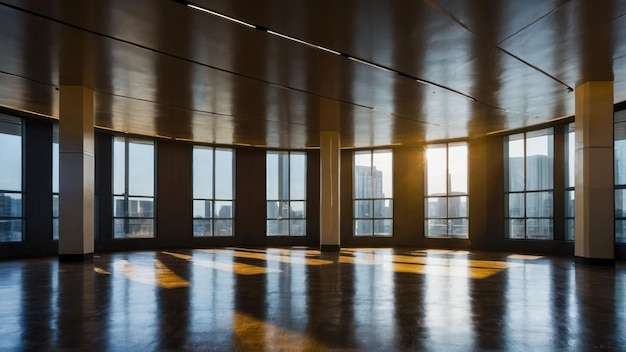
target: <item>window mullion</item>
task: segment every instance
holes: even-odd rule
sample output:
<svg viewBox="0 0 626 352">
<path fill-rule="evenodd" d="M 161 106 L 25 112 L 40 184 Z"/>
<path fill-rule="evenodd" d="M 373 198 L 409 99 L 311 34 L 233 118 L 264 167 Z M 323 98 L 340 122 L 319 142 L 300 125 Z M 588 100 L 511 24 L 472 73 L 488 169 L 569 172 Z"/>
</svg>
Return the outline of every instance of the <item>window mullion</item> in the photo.
<svg viewBox="0 0 626 352">
<path fill-rule="evenodd" d="M 450 163 L 449 152 L 449 144 L 447 143 L 445 144 L 446 154 L 446 162 L 445 166 L 446 166 L 445 172 L 446 172 L 445 176 L 446 180 L 446 205 L 445 209 L 446 213 L 446 226 L 448 234 L 449 235 L 450 234 L 450 230 L 448 227 L 449 212 L 450 190 L 449 168 Z"/>
<path fill-rule="evenodd" d="M 287 152 L 287 188 L 287 196 L 286 194 L 288 208 L 287 219 L 287 231 L 289 236 L 291 236 L 290 218 L 291 206 L 291 194 L 290 190 L 291 186 L 290 182 L 291 180 L 291 170 L 290 166 L 291 162 L 291 152 Z"/>
<path fill-rule="evenodd" d="M 212 198 L 209 203 L 211 206 L 211 210 L 209 220 L 211 224 L 211 234 L 214 238 L 215 234 L 215 215 L 214 217 L 215 210 L 216 188 L 215 189 L 216 177 L 216 152 L 215 147 L 212 147 L 212 161 L 211 159 L 212 165 L 212 183 L 211 187 L 212 191 Z"/>
<path fill-rule="evenodd" d="M 374 205 L 375 197 L 375 186 L 376 180 L 375 182 L 374 163 L 373 159 L 374 153 L 373 149 L 370 153 L 370 201 L 369 199 L 371 210 L 371 235 L 374 236 L 375 232 L 374 226 L 375 220 L 375 209 Z"/>
<path fill-rule="evenodd" d="M 130 187 L 129 186 L 129 143 L 129 139 L 125 136 L 124 143 L 124 170 L 125 172 L 124 179 L 124 229 L 126 236 L 129 232 L 130 228 L 129 219 L 130 215 L 129 192 Z"/>
<path fill-rule="evenodd" d="M 526 133 L 523 133 L 523 160 L 522 164 L 523 174 L 523 185 L 521 192 L 523 192 L 524 196 L 524 203 L 522 211 L 524 222 L 525 225 L 526 219 L 526 182 L 527 178 L 526 171 L 526 157 L 527 159 L 526 150 Z M 526 236 L 526 231 L 525 229 L 524 236 Z"/>
<path fill-rule="evenodd" d="M 125 200 L 126 202 L 129 194 L 129 161 L 128 163 L 129 157 L 129 142 L 128 138 L 125 138 L 124 149 L 124 169 L 125 173 L 124 178 L 124 192 Z"/>
</svg>

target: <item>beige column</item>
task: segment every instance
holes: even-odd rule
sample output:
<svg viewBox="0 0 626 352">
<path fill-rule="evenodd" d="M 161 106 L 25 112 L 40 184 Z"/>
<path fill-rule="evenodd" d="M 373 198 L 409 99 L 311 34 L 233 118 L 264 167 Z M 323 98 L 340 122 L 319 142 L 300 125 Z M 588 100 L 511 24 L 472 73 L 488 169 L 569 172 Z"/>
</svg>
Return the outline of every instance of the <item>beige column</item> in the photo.
<svg viewBox="0 0 626 352">
<path fill-rule="evenodd" d="M 576 150 L 575 193 L 575 256 L 577 262 L 588 264 L 614 265 L 614 178 L 613 135 L 613 81 L 589 81 L 576 87 L 575 94 L 575 128 Z"/>
<path fill-rule="evenodd" d="M 60 92 L 59 147 L 60 151 L 59 161 L 60 173 L 59 204 L 59 260 L 79 261 L 93 258 L 94 248 L 94 99 L 93 90 L 80 85 L 61 85 Z"/>
<path fill-rule="evenodd" d="M 340 251 L 340 155 L 341 149 L 339 127 L 339 106 L 338 102 L 322 98 L 321 105 L 320 128 L 320 213 L 320 251 Z"/>
</svg>

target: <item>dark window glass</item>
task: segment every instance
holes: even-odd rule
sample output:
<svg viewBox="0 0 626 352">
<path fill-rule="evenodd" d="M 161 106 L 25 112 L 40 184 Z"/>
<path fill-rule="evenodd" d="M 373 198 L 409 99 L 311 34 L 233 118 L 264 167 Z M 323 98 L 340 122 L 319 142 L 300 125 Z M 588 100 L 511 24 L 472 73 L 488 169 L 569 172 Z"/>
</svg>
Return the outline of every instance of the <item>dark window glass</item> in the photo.
<svg viewBox="0 0 626 352">
<path fill-rule="evenodd" d="M 0 114 L 0 215 L 0 242 L 18 242 L 23 240 L 23 211 L 22 176 L 22 124 L 21 119 L 10 116 Z"/>
</svg>

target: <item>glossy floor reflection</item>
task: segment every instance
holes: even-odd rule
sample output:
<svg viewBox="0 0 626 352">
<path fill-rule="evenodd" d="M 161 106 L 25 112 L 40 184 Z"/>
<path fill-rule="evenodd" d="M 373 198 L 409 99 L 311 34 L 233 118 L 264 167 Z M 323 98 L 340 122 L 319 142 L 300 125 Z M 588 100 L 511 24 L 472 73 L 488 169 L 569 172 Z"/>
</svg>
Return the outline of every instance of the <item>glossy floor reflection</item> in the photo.
<svg viewBox="0 0 626 352">
<path fill-rule="evenodd" d="M 433 250 L 343 249 L 341 253 L 330 254 L 304 249 L 262 249 L 229 248 L 205 250 L 178 250 L 100 254 L 89 264 L 58 263 L 56 258 L 0 262 L 0 350 L 122 350 L 311 351 L 321 350 L 352 351 L 484 351 L 563 351 L 626 350 L 626 266 L 620 262 L 615 269 L 580 266 L 565 258 Z"/>
</svg>

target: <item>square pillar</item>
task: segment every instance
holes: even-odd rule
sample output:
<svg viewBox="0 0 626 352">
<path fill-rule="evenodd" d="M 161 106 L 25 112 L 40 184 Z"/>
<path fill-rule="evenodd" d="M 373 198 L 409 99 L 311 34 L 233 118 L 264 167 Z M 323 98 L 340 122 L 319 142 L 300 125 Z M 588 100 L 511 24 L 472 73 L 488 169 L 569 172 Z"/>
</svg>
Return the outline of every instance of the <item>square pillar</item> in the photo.
<svg viewBox="0 0 626 352">
<path fill-rule="evenodd" d="M 320 250 L 328 252 L 340 252 L 340 166 L 341 145 L 340 140 L 340 109 L 339 102 L 325 98 L 321 98 L 320 103 L 320 233 Z"/>
<path fill-rule="evenodd" d="M 320 188 L 320 231 L 321 251 L 340 251 L 340 141 L 339 132 L 335 131 L 321 131 L 320 136 L 320 179 L 321 183 Z"/>
<path fill-rule="evenodd" d="M 59 171 L 60 175 L 59 194 L 59 259 L 63 261 L 79 261 L 92 259 L 94 250 L 94 104 L 94 95 L 93 90 L 80 85 L 61 85 L 60 90 L 59 151 Z"/>
<path fill-rule="evenodd" d="M 615 265 L 614 198 L 613 114 L 613 81 L 589 81 L 576 87 L 575 94 L 575 125 L 576 147 L 575 192 L 575 256 L 577 262 L 586 264 Z"/>
</svg>

